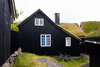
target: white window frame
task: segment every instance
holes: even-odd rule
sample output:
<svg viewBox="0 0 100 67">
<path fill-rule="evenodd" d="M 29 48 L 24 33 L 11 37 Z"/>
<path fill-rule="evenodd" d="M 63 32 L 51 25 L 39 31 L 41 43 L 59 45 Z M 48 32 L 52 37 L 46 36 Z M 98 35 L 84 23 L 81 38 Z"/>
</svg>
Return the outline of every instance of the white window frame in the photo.
<svg viewBox="0 0 100 67">
<path fill-rule="evenodd" d="M 66 47 L 70 47 L 71 45 L 71 37 L 66 37 L 65 40 Z M 69 40 L 68 41 L 68 39 L 69 39 Z M 68 42 L 69 42 L 69 43 L 68 44 Z"/>
<path fill-rule="evenodd" d="M 40 37 L 40 45 L 41 47 L 51 47 L 51 34 L 41 34 Z M 46 45 L 46 36 L 50 36 L 50 45 Z M 45 36 L 45 45 L 43 46 L 42 43 L 42 36 Z"/>
<path fill-rule="evenodd" d="M 35 26 L 44 26 L 44 19 L 42 18 L 35 18 Z M 38 20 L 39 21 L 37 25 L 36 22 L 37 24 L 36 20 Z M 40 24 L 40 19 L 41 21 L 42 19 L 42 24 Z"/>
</svg>

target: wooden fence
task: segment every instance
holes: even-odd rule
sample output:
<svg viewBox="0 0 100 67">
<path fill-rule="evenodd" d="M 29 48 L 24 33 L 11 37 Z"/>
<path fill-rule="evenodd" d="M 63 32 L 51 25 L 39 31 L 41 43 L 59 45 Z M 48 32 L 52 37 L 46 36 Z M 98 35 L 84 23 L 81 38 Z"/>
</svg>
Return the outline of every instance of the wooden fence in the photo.
<svg viewBox="0 0 100 67">
<path fill-rule="evenodd" d="M 21 39 L 22 41 L 21 34 L 20 32 L 12 31 L 11 29 L 11 54 L 15 52 L 13 51 L 16 51 L 20 46 L 21 48 L 21 44 L 22 43 Z"/>
<path fill-rule="evenodd" d="M 85 40 L 86 45 L 89 45 L 88 50 L 89 50 L 90 60 L 90 67 L 100 67 L 100 42 L 92 41 Z"/>
</svg>

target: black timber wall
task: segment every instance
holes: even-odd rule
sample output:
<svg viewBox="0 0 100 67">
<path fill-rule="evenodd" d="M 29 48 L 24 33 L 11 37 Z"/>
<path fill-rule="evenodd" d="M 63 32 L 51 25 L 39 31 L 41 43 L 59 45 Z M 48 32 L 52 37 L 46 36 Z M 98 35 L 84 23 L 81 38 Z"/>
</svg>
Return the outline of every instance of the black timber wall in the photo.
<svg viewBox="0 0 100 67">
<path fill-rule="evenodd" d="M 7 60 L 10 55 L 10 11 L 9 4 L 8 0 L 0 0 L 0 66 Z"/>
<path fill-rule="evenodd" d="M 85 49 L 85 54 L 90 54 L 90 51 L 89 53 L 90 49 L 90 44 L 87 44 L 86 42 L 84 43 Z"/>
<path fill-rule="evenodd" d="M 22 23 L 24 23 L 23 25 L 19 27 L 19 29 L 22 34 L 22 44 L 21 46 L 24 52 L 28 52 L 44 55 L 44 54 L 47 55 L 59 55 L 60 53 L 64 53 L 62 54 L 66 53 L 69 54 L 73 56 L 79 56 L 80 54 L 80 50 L 79 41 L 77 40 L 65 33 L 55 27 L 53 22 L 49 21 L 43 14 L 39 12 L 40 13 L 38 13 L 35 15 L 28 18 L 28 21 L 27 19 Z M 51 47 L 40 47 L 40 35 L 43 34 L 51 34 Z M 44 26 L 35 26 L 34 23 L 34 19 L 37 18 L 43 18 L 44 20 Z M 65 37 L 71 37 L 71 47 L 66 47 L 65 44 Z"/>
<path fill-rule="evenodd" d="M 90 59 L 90 67 L 100 67 L 100 45 L 91 43 L 86 43 L 89 45 L 89 49 Z"/>
<path fill-rule="evenodd" d="M 4 43 L 3 36 L 3 28 L 4 30 L 3 24 L 4 26 L 3 19 L 3 0 L 0 0 L 0 67 L 3 63 L 4 62 L 4 58 L 3 54 L 4 56 L 3 49 L 4 45 L 2 44 Z"/>
<path fill-rule="evenodd" d="M 21 43 L 22 45 L 21 41 L 22 42 L 21 38 L 22 40 L 21 35 L 21 33 L 20 32 L 12 31 L 11 29 L 11 54 L 15 52 L 20 46 L 21 48 Z"/>
<path fill-rule="evenodd" d="M 85 47 L 85 43 L 81 43 L 80 46 L 80 53 L 85 53 L 86 52 Z"/>
<path fill-rule="evenodd" d="M 85 52 L 86 54 L 90 54 L 90 50 L 88 49 L 90 49 L 90 45 L 86 43 L 84 43 L 85 45 Z M 93 41 L 98 42 L 100 42 L 100 38 L 86 38 L 85 40 Z"/>
</svg>

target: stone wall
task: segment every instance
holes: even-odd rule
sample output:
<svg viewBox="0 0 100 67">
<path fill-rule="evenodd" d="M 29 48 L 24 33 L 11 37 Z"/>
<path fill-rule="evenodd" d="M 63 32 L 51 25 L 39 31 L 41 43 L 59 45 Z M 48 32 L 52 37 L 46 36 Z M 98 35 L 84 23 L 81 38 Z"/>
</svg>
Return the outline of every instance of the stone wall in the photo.
<svg viewBox="0 0 100 67">
<path fill-rule="evenodd" d="M 20 49 L 19 47 L 18 50 L 13 53 L 10 57 L 1 67 L 12 67 L 14 64 L 19 54 L 22 54 L 21 50 L 22 51 L 21 47 Z"/>
</svg>

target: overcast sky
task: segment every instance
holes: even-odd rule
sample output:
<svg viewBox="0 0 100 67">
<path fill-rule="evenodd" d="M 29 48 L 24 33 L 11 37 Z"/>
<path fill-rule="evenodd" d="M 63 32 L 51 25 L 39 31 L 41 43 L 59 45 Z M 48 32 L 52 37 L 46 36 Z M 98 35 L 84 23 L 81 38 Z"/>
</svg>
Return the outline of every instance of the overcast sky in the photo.
<svg viewBox="0 0 100 67">
<path fill-rule="evenodd" d="M 78 24 L 83 21 L 100 21 L 100 0 L 15 0 L 16 8 L 20 13 L 21 8 L 24 13 L 19 17 L 19 20 L 23 20 L 25 18 L 29 16 L 37 10 L 40 9 L 50 18 L 54 21 L 54 13 L 60 13 L 60 23 L 78 23 Z"/>
</svg>

